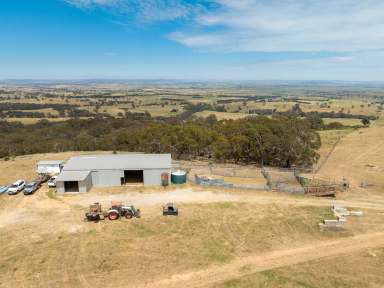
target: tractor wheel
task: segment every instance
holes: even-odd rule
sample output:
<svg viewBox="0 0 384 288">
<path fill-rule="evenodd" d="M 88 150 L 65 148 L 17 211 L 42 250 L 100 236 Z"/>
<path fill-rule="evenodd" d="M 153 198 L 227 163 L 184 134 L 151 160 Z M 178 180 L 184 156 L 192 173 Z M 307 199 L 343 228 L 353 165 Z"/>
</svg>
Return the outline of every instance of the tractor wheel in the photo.
<svg viewBox="0 0 384 288">
<path fill-rule="evenodd" d="M 131 219 L 133 217 L 131 213 L 126 213 L 125 216 L 126 219 Z"/>
<path fill-rule="evenodd" d="M 116 212 L 113 211 L 109 213 L 108 216 L 109 220 L 117 220 L 119 218 L 119 214 Z"/>
</svg>

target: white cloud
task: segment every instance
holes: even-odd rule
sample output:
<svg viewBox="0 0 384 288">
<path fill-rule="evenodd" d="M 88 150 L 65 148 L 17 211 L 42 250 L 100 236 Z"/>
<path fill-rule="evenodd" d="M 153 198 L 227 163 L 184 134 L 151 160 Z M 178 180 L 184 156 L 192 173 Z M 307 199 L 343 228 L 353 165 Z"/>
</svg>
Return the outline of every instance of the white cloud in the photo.
<svg viewBox="0 0 384 288">
<path fill-rule="evenodd" d="M 63 0 L 69 4 L 73 5 L 80 8 L 89 8 L 95 6 L 100 6 L 115 7 L 120 5 L 124 3 L 124 1 L 122 0 Z"/>
<path fill-rule="evenodd" d="M 195 22 L 201 28 L 196 32 L 180 31 L 170 34 L 170 38 L 186 46 L 218 50 L 235 51 L 265 51 L 269 52 L 284 51 L 352 51 L 380 49 L 384 47 L 384 1 L 380 0 L 281 0 L 216 0 L 215 2 L 219 5 L 218 9 L 203 12 L 196 15 Z"/>
<path fill-rule="evenodd" d="M 184 17 L 188 15 L 191 7 L 184 3 L 180 1 L 176 0 L 166 0 L 168 1 L 160 0 L 139 1 L 138 7 L 140 13 L 141 19 L 151 21 L 158 21 L 173 20 L 179 18 Z"/>
<path fill-rule="evenodd" d="M 175 32 L 168 35 L 168 38 L 175 41 L 179 42 L 187 46 L 193 47 L 218 46 L 226 42 L 225 35 L 215 34 L 200 34 L 190 35 L 180 32 Z"/>
<path fill-rule="evenodd" d="M 148 22 L 163 21 L 169 21 L 184 17 L 190 14 L 190 11 L 194 10 L 195 6 L 189 4 L 181 0 L 63 0 L 69 4 L 82 9 L 87 9 L 98 8 L 109 9 L 122 14 L 135 14 L 140 21 Z"/>
<path fill-rule="evenodd" d="M 168 38 L 189 47 L 213 50 L 244 52 L 260 52 L 301 51 L 305 52 L 324 51 L 340 52 L 384 49 L 384 1 L 380 0 L 235 0 L 201 0 L 197 1 L 177 0 L 63 0 L 77 7 L 85 9 L 99 7 L 116 11 L 123 14 L 133 13 L 141 22 L 168 21 L 183 18 L 187 21 L 181 30 L 177 29 L 168 35 Z"/>
</svg>

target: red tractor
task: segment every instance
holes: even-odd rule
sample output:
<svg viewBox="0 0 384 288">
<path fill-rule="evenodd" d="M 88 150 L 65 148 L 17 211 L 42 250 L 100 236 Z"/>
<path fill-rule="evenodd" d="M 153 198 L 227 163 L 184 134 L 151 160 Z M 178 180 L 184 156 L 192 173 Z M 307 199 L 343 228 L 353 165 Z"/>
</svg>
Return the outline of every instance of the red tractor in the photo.
<svg viewBox="0 0 384 288">
<path fill-rule="evenodd" d="M 141 214 L 140 209 L 136 209 L 132 204 L 125 205 L 120 201 L 112 201 L 111 206 L 112 207 L 108 210 L 107 215 L 110 220 L 116 220 L 120 217 L 125 217 L 126 219 L 130 219 L 134 217 L 139 218 L 140 218 Z"/>
</svg>

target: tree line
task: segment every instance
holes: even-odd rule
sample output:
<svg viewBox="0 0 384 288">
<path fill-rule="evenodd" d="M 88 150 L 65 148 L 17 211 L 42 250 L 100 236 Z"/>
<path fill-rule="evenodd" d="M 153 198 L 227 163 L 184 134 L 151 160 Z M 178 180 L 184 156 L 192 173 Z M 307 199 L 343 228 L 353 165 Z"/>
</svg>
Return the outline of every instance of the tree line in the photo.
<svg viewBox="0 0 384 288">
<path fill-rule="evenodd" d="M 310 117 L 314 114 L 318 115 L 322 118 L 334 118 L 357 119 L 361 119 L 377 120 L 378 117 L 371 115 L 370 116 L 358 114 L 354 114 L 346 113 L 342 111 L 337 112 L 333 111 L 327 112 L 320 111 L 322 112 L 315 111 L 305 112 L 301 110 L 299 104 L 294 104 L 290 110 L 284 111 L 278 111 L 274 108 L 272 109 L 268 108 L 264 109 L 250 109 L 248 113 L 250 114 L 265 115 L 265 116 L 270 115 L 282 115 L 289 116 L 291 115 L 303 117 Z"/>
<path fill-rule="evenodd" d="M 91 151 L 98 150 L 131 151 L 153 153 L 172 153 L 173 159 L 209 159 L 222 162 L 251 163 L 283 167 L 298 166 L 310 166 L 317 161 L 319 156 L 316 151 L 321 145 L 319 134 L 311 127 L 311 123 L 307 120 L 289 116 L 279 116 L 271 118 L 259 116 L 236 120 L 224 120 L 218 121 L 215 116 L 188 120 L 184 117 L 178 118 L 166 118 L 137 117 L 128 113 L 122 118 L 113 118 L 100 115 L 90 119 L 74 119 L 57 123 L 44 120 L 32 125 L 24 125 L 20 123 L 11 123 L 4 121 L 0 121 L 0 157 L 7 157 L 19 155 L 38 153 L 72 151 Z"/>
</svg>

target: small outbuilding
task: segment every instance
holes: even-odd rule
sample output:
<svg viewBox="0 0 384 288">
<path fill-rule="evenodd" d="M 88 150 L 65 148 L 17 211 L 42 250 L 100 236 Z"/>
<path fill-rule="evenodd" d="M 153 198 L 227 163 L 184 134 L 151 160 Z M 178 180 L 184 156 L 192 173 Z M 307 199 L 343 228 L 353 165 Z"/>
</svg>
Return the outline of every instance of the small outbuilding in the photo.
<svg viewBox="0 0 384 288">
<path fill-rule="evenodd" d="M 99 187 L 104 187 L 119 186 L 129 184 L 158 185 L 162 185 L 164 178 L 169 179 L 171 168 L 171 154 L 134 154 L 129 153 L 125 154 L 99 155 L 91 155 L 72 157 L 65 165 L 60 175 L 56 180 L 57 193 L 72 192 L 87 192 L 92 186 Z"/>
<path fill-rule="evenodd" d="M 44 161 L 39 161 L 37 164 L 37 173 L 40 174 L 58 174 L 62 171 L 65 161 L 61 160 L 42 160 Z"/>
</svg>

